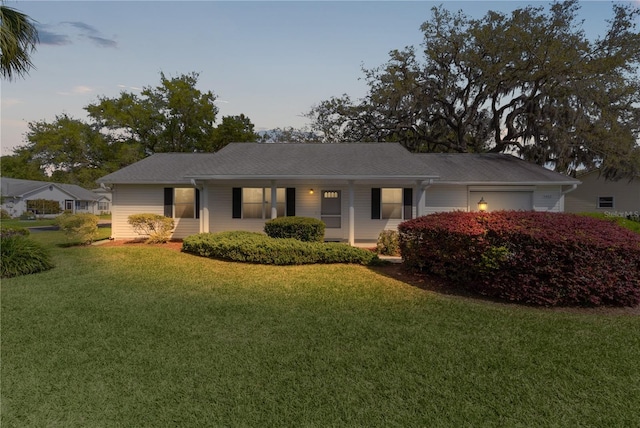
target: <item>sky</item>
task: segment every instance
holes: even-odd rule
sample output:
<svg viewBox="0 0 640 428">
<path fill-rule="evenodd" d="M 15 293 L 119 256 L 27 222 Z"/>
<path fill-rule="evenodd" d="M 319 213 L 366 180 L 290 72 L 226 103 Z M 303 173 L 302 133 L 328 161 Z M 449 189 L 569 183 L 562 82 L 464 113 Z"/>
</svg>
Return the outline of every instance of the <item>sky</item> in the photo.
<svg viewBox="0 0 640 428">
<path fill-rule="evenodd" d="M 103 97 L 116 97 L 123 91 L 137 93 L 144 87 L 158 86 L 161 71 L 169 78 L 192 72 L 200 73 L 197 89 L 214 92 L 219 110 L 218 124 L 223 116 L 246 114 L 259 131 L 281 127 L 303 127 L 309 123 L 304 114 L 321 101 L 347 93 L 355 100 L 367 94 L 362 67 L 373 68 L 386 63 L 390 50 L 413 46 L 419 48 L 422 41 L 419 26 L 430 18 L 431 8 L 441 4 L 453 11 L 462 10 L 472 17 L 481 17 L 489 10 L 505 12 L 528 5 L 546 6 L 550 2 L 486 1 L 245 1 L 24 1 L 5 1 L 5 5 L 20 10 L 37 22 L 40 43 L 31 58 L 36 68 L 23 79 L 0 82 L 1 155 L 11 154 L 14 147 L 24 144 L 29 121 L 54 121 L 57 115 L 65 114 L 83 120 L 87 118 L 84 107 Z M 589 37 L 603 36 L 612 10 L 610 1 L 585 1 L 581 3 L 582 26 Z"/>
</svg>

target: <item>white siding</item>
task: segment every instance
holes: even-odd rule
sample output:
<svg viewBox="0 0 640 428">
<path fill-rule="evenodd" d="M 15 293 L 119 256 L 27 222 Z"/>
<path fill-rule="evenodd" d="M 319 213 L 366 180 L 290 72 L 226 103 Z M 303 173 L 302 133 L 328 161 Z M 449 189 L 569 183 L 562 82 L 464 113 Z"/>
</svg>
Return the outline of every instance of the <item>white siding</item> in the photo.
<svg viewBox="0 0 640 428">
<path fill-rule="evenodd" d="M 141 237 L 132 228 L 128 223 L 128 217 L 133 214 L 149 213 L 154 214 L 164 215 L 164 186 L 158 185 L 120 185 L 115 186 L 113 195 L 112 208 L 112 238 L 117 239 L 133 239 Z M 180 239 L 199 232 L 200 219 L 174 219 L 175 223 L 175 228 L 171 238 Z"/>
<path fill-rule="evenodd" d="M 425 214 L 429 214 L 439 212 L 443 212 L 459 210 L 467 211 L 468 207 L 468 195 L 467 186 L 443 185 L 434 184 L 426 190 Z"/>
<path fill-rule="evenodd" d="M 566 211 L 571 212 L 597 212 L 624 215 L 631 213 L 636 213 L 640 212 L 640 178 L 635 178 L 630 181 L 627 179 L 622 179 L 618 181 L 608 181 L 599 175 L 597 170 L 584 175 L 577 178 L 583 182 L 573 191 L 567 194 L 565 199 Z M 598 208 L 598 197 L 613 197 L 613 208 Z"/>
<path fill-rule="evenodd" d="M 164 185 L 117 185 L 113 198 L 112 234 L 115 239 L 129 239 L 138 237 L 127 222 L 128 215 L 140 213 L 153 213 L 162 215 L 164 211 Z M 232 187 L 271 187 L 269 182 L 238 182 L 207 183 L 205 192 L 207 198 L 202 198 L 203 208 L 208 208 L 208 230 L 213 233 L 224 231 L 240 230 L 263 232 L 266 219 L 232 219 Z M 325 190 L 340 190 L 342 194 L 342 227 L 338 229 L 326 229 L 326 239 L 348 239 L 349 189 L 348 185 L 323 185 L 319 183 L 306 182 L 300 183 L 275 183 L 279 188 L 296 187 L 296 216 L 320 218 L 321 192 Z M 382 230 L 395 230 L 403 220 L 371 219 L 371 187 L 395 187 L 376 184 L 355 184 L 354 188 L 354 208 L 355 218 L 354 237 L 356 241 L 375 241 Z M 434 184 L 426 190 L 425 214 L 446 211 L 476 209 L 475 190 L 485 190 L 463 185 L 442 185 Z M 542 186 L 535 190 L 531 187 L 522 187 L 523 192 L 513 192 L 514 188 L 507 189 L 503 186 L 501 195 L 508 199 L 509 191 L 520 196 L 528 194 L 534 209 L 539 210 L 562 211 L 562 197 L 560 186 Z M 201 231 L 201 223 L 199 219 L 176 219 L 176 227 L 173 238 L 182 238 Z M 414 189 L 413 202 L 413 218 L 417 212 L 415 205 L 419 198 Z M 496 189 L 486 186 L 487 194 Z M 314 193 L 310 194 L 310 189 L 314 189 Z M 203 215 L 203 224 L 207 217 Z M 202 230 L 206 230 L 207 226 L 202 226 Z"/>
<path fill-rule="evenodd" d="M 469 194 L 469 200 L 470 202 L 469 211 L 478 211 L 477 203 L 481 198 L 485 200 L 489 212 L 503 210 L 523 210 L 528 211 L 533 209 L 533 191 L 471 191 Z"/>
<path fill-rule="evenodd" d="M 209 222 L 209 229 L 212 233 L 224 231 L 243 230 L 258 232 L 263 232 L 265 220 L 251 219 L 232 219 L 232 188 L 241 186 L 248 187 L 269 187 L 263 183 L 244 183 L 240 185 L 235 184 L 221 185 L 209 185 L 208 189 L 210 217 Z M 277 187 L 296 187 L 296 215 L 305 217 L 320 218 L 321 198 L 322 191 L 335 190 L 340 190 L 342 194 L 342 227 L 338 229 L 326 229 L 325 234 L 326 239 L 333 239 L 348 240 L 349 189 L 347 185 L 324 185 L 316 183 L 301 183 L 291 184 L 277 183 Z M 404 220 L 371 220 L 371 187 L 383 187 L 385 186 L 373 185 L 358 185 L 354 187 L 355 241 L 376 241 L 380 232 L 386 229 L 394 229 Z M 314 193 L 310 194 L 310 189 L 314 189 Z M 413 213 L 414 217 L 416 210 L 414 206 Z M 414 204 L 417 198 L 414 194 Z"/>
<path fill-rule="evenodd" d="M 564 212 L 564 196 L 562 193 L 560 186 L 538 186 L 534 192 L 533 197 L 533 209 L 536 211 Z"/>
</svg>

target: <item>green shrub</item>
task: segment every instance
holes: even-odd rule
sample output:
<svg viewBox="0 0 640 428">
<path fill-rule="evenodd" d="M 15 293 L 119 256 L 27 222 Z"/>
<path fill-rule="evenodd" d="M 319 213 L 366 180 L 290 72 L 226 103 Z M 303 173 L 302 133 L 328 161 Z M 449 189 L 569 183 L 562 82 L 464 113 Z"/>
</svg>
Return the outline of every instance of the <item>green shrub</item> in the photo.
<svg viewBox="0 0 640 428">
<path fill-rule="evenodd" d="M 397 231 L 393 230 L 383 230 L 379 235 L 376 248 L 378 254 L 392 256 L 396 256 L 400 254 L 399 237 Z"/>
<path fill-rule="evenodd" d="M 233 261 L 280 265 L 293 265 L 323 263 L 349 263 L 367 265 L 376 264 L 379 260 L 376 254 L 369 251 L 338 243 L 304 242 L 291 238 L 272 238 L 260 233 L 236 231 L 233 232 L 211 233 L 202 233 L 184 238 L 182 251 L 206 257 L 222 259 Z"/>
<path fill-rule="evenodd" d="M 265 233 L 272 238 L 291 238 L 306 242 L 324 242 L 325 224 L 320 220 L 315 218 L 291 216 L 292 217 L 280 217 L 267 221 L 264 228 Z"/>
<path fill-rule="evenodd" d="M 70 241 L 77 242 L 83 244 L 89 244 L 97 238 L 98 234 L 98 218 L 96 215 L 87 213 L 82 213 L 78 214 L 62 214 L 56 218 L 56 223 L 65 234 Z"/>
<path fill-rule="evenodd" d="M 640 236 L 613 223 L 583 216 L 559 213 L 514 211 L 500 211 L 491 213 L 455 212 L 433 214 L 399 224 L 401 251 L 407 267 L 427 271 L 446 278 L 452 283 L 484 295 L 520 302 L 548 306 L 637 306 L 640 302 Z"/>
<path fill-rule="evenodd" d="M 7 278 L 40 272 L 53 268 L 54 266 L 46 249 L 39 244 L 21 235 L 3 236 L 0 239 L 0 278 Z"/>
<path fill-rule="evenodd" d="M 0 209 L 0 219 L 5 220 L 11 219 L 11 214 L 10 216 L 9 212 L 4 209 Z"/>
<path fill-rule="evenodd" d="M 174 228 L 174 220 L 170 218 L 161 215 L 148 213 L 144 213 L 140 214 L 133 214 L 128 217 L 128 223 L 133 227 L 134 231 L 140 235 L 146 236 L 146 243 L 164 243 L 170 240 L 172 231 Z"/>
<path fill-rule="evenodd" d="M 29 229 L 17 226 L 10 226 L 0 225 L 0 237 L 5 238 L 3 237 L 16 236 L 28 236 L 30 233 Z"/>
<path fill-rule="evenodd" d="M 35 220 L 36 218 L 36 214 L 30 211 L 26 211 L 18 217 L 21 220 Z"/>
</svg>

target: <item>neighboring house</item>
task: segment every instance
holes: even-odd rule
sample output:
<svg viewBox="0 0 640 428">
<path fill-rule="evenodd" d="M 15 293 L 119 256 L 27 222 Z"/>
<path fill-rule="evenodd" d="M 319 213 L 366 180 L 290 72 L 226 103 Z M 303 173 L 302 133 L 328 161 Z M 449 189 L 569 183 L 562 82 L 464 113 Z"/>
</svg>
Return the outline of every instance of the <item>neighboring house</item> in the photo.
<svg viewBox="0 0 640 428">
<path fill-rule="evenodd" d="M 567 196 L 565 204 L 567 212 L 597 212 L 625 216 L 640 213 L 640 177 L 636 177 L 632 180 L 626 179 L 621 179 L 617 181 L 606 180 L 600 174 L 599 170 L 595 169 L 578 175 L 578 178 L 582 183 L 576 191 Z"/>
<path fill-rule="evenodd" d="M 105 186 L 90 190 L 101 198 L 98 201 L 96 214 L 109 214 L 111 210 L 111 206 L 112 194 L 111 189 Z"/>
<path fill-rule="evenodd" d="M 61 211 L 70 211 L 76 213 L 92 213 L 99 214 L 99 203 L 106 203 L 110 211 L 110 201 L 106 196 L 100 195 L 76 185 L 8 178 L 2 177 L 0 180 L 2 200 L 1 208 L 5 210 L 13 217 L 17 217 L 29 211 L 29 201 L 41 199 L 58 201 Z M 35 214 L 42 215 L 36 207 Z"/>
<path fill-rule="evenodd" d="M 461 210 L 476 210 L 478 200 L 484 198 L 490 209 L 513 209 L 562 211 L 564 207 L 564 194 L 577 186 L 578 181 L 507 155 L 412 154 L 396 143 L 309 144 L 259 143 L 232 143 L 216 153 L 174 153 L 156 154 L 97 180 L 112 189 L 112 237 L 116 239 L 135 238 L 136 234 L 126 221 L 129 215 L 139 213 L 154 213 L 173 217 L 176 222 L 173 238 L 182 238 L 195 233 L 237 230 L 262 231 L 266 220 L 271 218 L 296 215 L 318 218 L 326 223 L 326 240 L 342 240 L 350 243 L 375 241 L 382 230 L 395 228 L 404 220 L 438 211 Z"/>
</svg>

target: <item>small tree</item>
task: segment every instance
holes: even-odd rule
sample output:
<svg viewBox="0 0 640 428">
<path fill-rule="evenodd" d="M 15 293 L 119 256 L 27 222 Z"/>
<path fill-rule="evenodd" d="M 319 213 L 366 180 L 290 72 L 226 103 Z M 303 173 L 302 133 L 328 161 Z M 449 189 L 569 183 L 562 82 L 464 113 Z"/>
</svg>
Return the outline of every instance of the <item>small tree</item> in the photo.
<svg viewBox="0 0 640 428">
<path fill-rule="evenodd" d="M 148 243 L 165 243 L 170 239 L 172 231 L 174 227 L 174 219 L 157 214 L 143 213 L 141 214 L 133 214 L 128 217 L 128 222 L 133 228 L 136 233 L 147 237 L 145 241 Z"/>
</svg>

